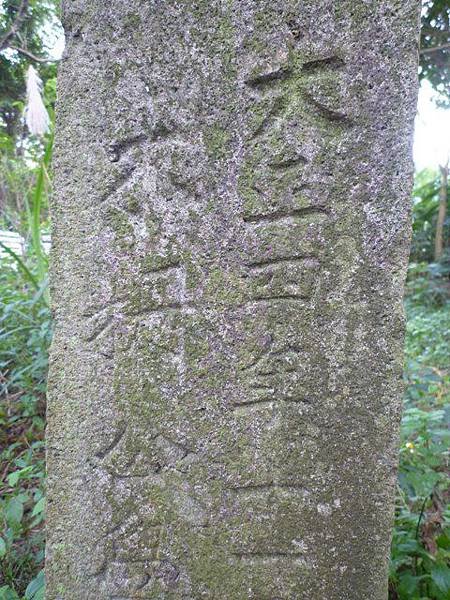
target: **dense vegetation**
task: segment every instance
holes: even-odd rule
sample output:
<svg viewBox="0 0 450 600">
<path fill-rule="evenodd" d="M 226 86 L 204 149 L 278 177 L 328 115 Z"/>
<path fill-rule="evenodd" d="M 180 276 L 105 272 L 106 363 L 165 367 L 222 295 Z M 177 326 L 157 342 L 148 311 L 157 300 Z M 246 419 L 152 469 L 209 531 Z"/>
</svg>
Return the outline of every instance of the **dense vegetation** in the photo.
<svg viewBox="0 0 450 600">
<path fill-rule="evenodd" d="M 47 358 L 52 326 L 47 286 L 47 259 L 40 236 L 48 230 L 48 196 L 51 187 L 49 171 L 52 140 L 50 134 L 43 138 L 30 135 L 24 123 L 25 73 L 30 62 L 37 66 L 44 83 L 45 103 L 51 114 L 55 98 L 55 65 L 47 60 L 43 31 L 54 19 L 56 4 L 53 0 L 0 0 L 0 229 L 19 231 L 27 241 L 27 254 L 22 258 L 0 247 L 0 600 L 42 600 L 44 596 L 43 570 L 45 495 L 44 441 Z M 442 204 L 441 173 L 428 170 L 417 174 L 413 202 L 413 239 L 406 300 L 407 322 L 405 373 L 406 392 L 401 434 L 400 463 L 390 577 L 390 600 L 448 600 L 450 596 L 450 480 L 449 476 L 450 372 L 448 353 L 450 341 L 450 219 L 445 214 L 439 234 L 444 250 L 436 260 L 436 237 L 439 209 Z M 442 103 L 448 96 L 448 48 L 432 49 L 448 42 L 450 8 L 447 0 L 424 1 L 422 47 L 431 50 L 422 55 L 421 72 L 441 93 Z M 18 33 L 10 34 L 16 23 Z"/>
<path fill-rule="evenodd" d="M 407 318 L 405 353 L 405 393 L 401 435 L 400 462 L 394 533 L 392 547 L 390 579 L 390 599 L 395 600 L 444 600 L 450 598 L 450 480 L 449 459 L 450 437 L 450 363 L 449 359 L 450 337 L 450 219 L 446 219 L 444 230 L 445 251 L 437 263 L 433 257 L 439 201 L 439 175 L 430 170 L 416 174 L 413 210 L 413 237 L 405 303 Z M 450 198 L 447 190 L 447 205 Z"/>
</svg>

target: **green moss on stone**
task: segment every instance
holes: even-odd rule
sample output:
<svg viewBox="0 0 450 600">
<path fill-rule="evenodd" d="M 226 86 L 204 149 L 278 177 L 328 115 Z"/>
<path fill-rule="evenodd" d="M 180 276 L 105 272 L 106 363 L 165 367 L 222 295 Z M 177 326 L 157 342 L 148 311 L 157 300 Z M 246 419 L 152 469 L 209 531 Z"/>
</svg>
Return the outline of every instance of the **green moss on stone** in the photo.
<svg viewBox="0 0 450 600">
<path fill-rule="evenodd" d="M 120 248 L 124 249 L 129 249 L 134 243 L 134 232 L 133 227 L 129 219 L 128 215 L 119 209 L 111 205 L 106 211 L 105 220 L 106 224 L 111 228 L 115 235 L 116 240 L 118 243 Z"/>
<path fill-rule="evenodd" d="M 224 129 L 218 125 L 214 125 L 204 132 L 203 138 L 205 143 L 207 153 L 209 157 L 215 160 L 223 159 L 227 154 L 228 150 L 227 146 L 230 140 L 230 134 Z"/>
<path fill-rule="evenodd" d="M 126 203 L 127 209 L 130 213 L 137 214 L 140 210 L 141 206 L 141 202 L 137 196 L 133 194 L 129 194 L 126 199 Z"/>
<path fill-rule="evenodd" d="M 124 26 L 130 28 L 138 28 L 141 23 L 141 18 L 139 14 L 131 12 L 126 15 L 124 19 Z"/>
</svg>

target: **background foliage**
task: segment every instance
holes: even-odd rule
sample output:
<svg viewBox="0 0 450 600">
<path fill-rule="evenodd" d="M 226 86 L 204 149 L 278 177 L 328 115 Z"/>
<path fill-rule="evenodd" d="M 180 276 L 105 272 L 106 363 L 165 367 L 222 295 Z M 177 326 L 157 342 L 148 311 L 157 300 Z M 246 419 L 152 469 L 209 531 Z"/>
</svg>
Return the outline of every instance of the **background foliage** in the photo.
<svg viewBox="0 0 450 600">
<path fill-rule="evenodd" d="M 27 255 L 21 258 L 0 250 L 0 600 L 42 600 L 44 596 L 43 564 L 45 501 L 44 441 L 47 358 L 52 326 L 47 287 L 47 259 L 42 247 L 41 234 L 49 230 L 48 195 L 51 191 L 49 172 L 52 142 L 51 135 L 41 140 L 29 135 L 23 121 L 25 71 L 30 63 L 37 68 L 44 82 L 44 100 L 52 115 L 55 98 L 56 63 L 47 62 L 53 27 L 57 27 L 57 2 L 52 0 L 0 0 L 0 229 L 20 231 L 27 241 Z M 433 258 L 439 200 L 440 177 L 438 171 L 427 170 L 417 173 L 413 198 L 413 234 L 406 303 L 408 321 L 406 341 L 405 379 L 405 408 L 401 432 L 400 465 L 390 575 L 390 600 L 450 600 L 450 502 L 449 481 L 450 367 L 448 357 L 450 338 L 450 218 L 445 219 L 443 238 L 445 251 L 437 263 Z M 449 43 L 450 0 L 436 0 L 423 2 L 420 76 L 429 80 L 438 92 L 441 104 L 450 102 Z M 20 26 L 12 37 L 9 32 L 19 16 Z"/>
<path fill-rule="evenodd" d="M 449 0 L 426 0 L 423 2 L 422 15 L 421 42 L 420 69 L 420 78 L 428 80 L 440 95 L 440 103 L 444 106 L 450 106 L 450 4 Z"/>
<path fill-rule="evenodd" d="M 49 59 L 48 52 L 60 28 L 57 18 L 57 0 L 0 0 L 0 212 L 4 222 L 13 229 L 24 229 L 25 199 L 33 183 L 33 171 L 29 163 L 38 161 L 43 152 L 44 145 L 41 140 L 28 134 L 23 118 L 25 99 L 25 78 L 27 69 L 31 63 L 37 69 L 44 84 L 44 98 L 47 108 L 52 116 L 56 94 L 56 62 Z M 10 32 L 19 19 L 21 25 L 16 34 L 9 38 Z"/>
</svg>

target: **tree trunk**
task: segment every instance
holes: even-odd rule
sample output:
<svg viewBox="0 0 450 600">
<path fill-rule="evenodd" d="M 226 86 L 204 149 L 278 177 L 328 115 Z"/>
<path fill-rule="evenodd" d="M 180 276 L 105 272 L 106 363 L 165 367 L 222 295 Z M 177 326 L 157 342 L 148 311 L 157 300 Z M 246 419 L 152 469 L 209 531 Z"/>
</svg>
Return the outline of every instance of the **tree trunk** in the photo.
<svg viewBox="0 0 450 600">
<path fill-rule="evenodd" d="M 444 248 L 444 228 L 446 217 L 448 197 L 448 161 L 445 166 L 440 165 L 440 173 L 441 179 L 439 195 L 439 207 L 436 227 L 435 242 L 435 261 L 438 262 L 442 256 Z"/>
<path fill-rule="evenodd" d="M 397 437 L 401 406 L 403 325 L 402 294 L 408 254 L 412 127 L 416 104 L 419 2 L 414 0 L 368 2 L 315 0 L 175 2 L 78 0 L 64 3 L 67 49 L 60 69 L 56 159 L 56 197 L 53 205 L 52 292 L 56 329 L 51 355 L 48 439 L 48 513 L 47 600 L 125 599 L 298 600 L 385 600 L 397 459 Z"/>
</svg>

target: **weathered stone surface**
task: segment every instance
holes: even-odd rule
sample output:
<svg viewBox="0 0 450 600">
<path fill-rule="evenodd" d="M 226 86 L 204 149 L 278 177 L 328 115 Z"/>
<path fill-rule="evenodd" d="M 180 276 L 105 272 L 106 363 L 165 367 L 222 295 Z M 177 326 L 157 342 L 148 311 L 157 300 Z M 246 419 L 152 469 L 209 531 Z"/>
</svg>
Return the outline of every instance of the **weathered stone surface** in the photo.
<svg viewBox="0 0 450 600">
<path fill-rule="evenodd" d="M 409 237 L 410 145 L 416 93 L 418 0 L 279 0 L 204 0 L 177 2 L 170 0 L 66 0 L 63 8 L 68 47 L 60 70 L 52 270 L 56 333 L 52 350 L 48 438 L 48 521 L 47 600 L 129 599 L 218 600 L 385 600 L 401 391 L 403 317 L 401 300 Z"/>
</svg>

